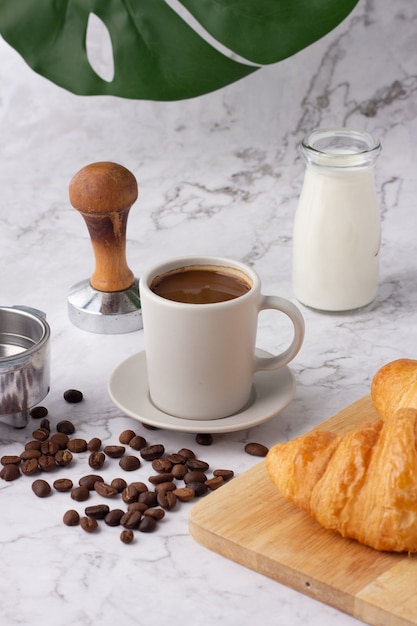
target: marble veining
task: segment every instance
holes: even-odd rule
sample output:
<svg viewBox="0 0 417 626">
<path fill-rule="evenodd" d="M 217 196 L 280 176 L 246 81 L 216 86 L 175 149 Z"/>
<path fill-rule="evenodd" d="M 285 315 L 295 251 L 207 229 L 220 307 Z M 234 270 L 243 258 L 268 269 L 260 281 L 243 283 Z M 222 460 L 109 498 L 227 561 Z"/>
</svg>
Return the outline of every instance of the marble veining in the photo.
<svg viewBox="0 0 417 626">
<path fill-rule="evenodd" d="M 52 424 L 63 418 L 73 419 L 80 437 L 100 436 L 104 443 L 115 443 L 122 429 L 132 428 L 171 451 L 190 446 L 213 467 L 229 467 L 239 474 L 259 461 L 243 452 L 244 444 L 254 440 L 269 446 L 300 434 L 367 393 L 373 374 L 385 362 L 400 357 L 415 358 L 417 340 L 415 235 L 416 231 L 417 46 L 415 36 L 417 9 L 413 0 L 363 0 L 343 23 L 323 39 L 282 63 L 264 68 L 227 88 L 189 101 L 167 103 L 73 96 L 32 72 L 14 50 L 0 39 L 0 126 L 2 139 L 0 177 L 0 289 L 2 305 L 25 304 L 45 311 L 52 330 L 52 363 L 51 390 L 45 401 Z M 382 224 L 380 287 L 375 303 L 355 314 L 325 315 L 300 306 L 306 320 L 306 339 L 291 367 L 298 383 L 294 400 L 280 415 L 257 427 L 215 437 L 212 447 L 197 446 L 192 433 L 149 431 L 114 408 L 107 393 L 107 380 L 119 363 L 144 347 L 142 332 L 113 336 L 92 335 L 72 326 L 67 318 L 66 295 L 71 285 L 92 275 L 94 262 L 86 225 L 68 201 L 68 183 L 75 172 L 91 161 L 112 160 L 127 166 L 139 180 L 139 197 L 128 218 L 127 262 L 138 277 L 146 267 L 170 256 L 197 253 L 227 255 L 252 265 L 262 278 L 265 293 L 277 293 L 294 300 L 291 281 L 293 220 L 305 168 L 296 145 L 312 127 L 346 125 L 371 132 L 380 138 L 383 148 L 375 169 Z M 156 533 L 140 536 L 132 546 L 122 545 L 115 529 L 104 529 L 94 536 L 63 526 L 62 514 L 74 504 L 65 493 L 42 500 L 33 495 L 28 477 L 11 483 L 0 481 L 0 538 L 0 619 L 9 626 L 50 624 L 83 626 L 173 621 L 203 626 L 214 623 L 232 626 L 255 622 L 298 626 L 352 626 L 359 621 L 202 548 L 188 534 L 189 503 L 168 514 Z M 280 349 L 288 329 L 283 319 L 269 314 L 260 316 L 258 347 L 272 351 Z M 36 424 L 32 422 L 22 431 L 0 424 L 1 455 L 20 452 Z M 83 390 L 86 399 L 79 406 L 65 404 L 61 393 L 71 386 Z M 85 455 L 64 473 L 75 480 L 87 471 Z M 117 465 L 111 464 L 101 472 L 109 480 L 117 474 Z M 151 473 L 145 465 L 136 474 L 144 479 Z"/>
</svg>

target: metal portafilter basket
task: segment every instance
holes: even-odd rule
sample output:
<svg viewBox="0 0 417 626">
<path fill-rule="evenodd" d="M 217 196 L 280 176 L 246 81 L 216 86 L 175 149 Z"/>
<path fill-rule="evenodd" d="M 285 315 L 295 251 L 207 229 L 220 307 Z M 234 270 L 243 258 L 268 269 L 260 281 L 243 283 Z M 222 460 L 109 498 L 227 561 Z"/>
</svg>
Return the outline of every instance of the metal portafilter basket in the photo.
<svg viewBox="0 0 417 626">
<path fill-rule="evenodd" d="M 69 188 L 70 201 L 73 207 L 79 211 L 85 220 L 90 236 L 96 263 L 95 270 L 91 278 L 75 284 L 68 292 L 68 315 L 73 324 L 84 330 L 96 333 L 109 334 L 128 333 L 142 328 L 142 319 L 139 292 L 139 282 L 127 265 L 126 258 L 126 230 L 129 211 L 138 196 L 137 182 L 133 174 L 123 166 L 110 162 L 97 162 L 82 168 L 71 180 Z"/>
</svg>

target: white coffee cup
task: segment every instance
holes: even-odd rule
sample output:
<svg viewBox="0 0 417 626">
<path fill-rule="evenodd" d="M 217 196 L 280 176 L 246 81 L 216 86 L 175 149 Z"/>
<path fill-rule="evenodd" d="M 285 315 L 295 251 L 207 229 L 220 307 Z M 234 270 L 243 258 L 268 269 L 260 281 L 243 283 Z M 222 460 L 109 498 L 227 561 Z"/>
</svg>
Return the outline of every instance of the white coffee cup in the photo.
<svg viewBox="0 0 417 626">
<path fill-rule="evenodd" d="M 149 391 L 151 400 L 158 409 L 176 417 L 197 420 L 219 419 L 236 413 L 246 406 L 251 396 L 254 372 L 281 368 L 290 362 L 298 353 L 304 338 L 304 320 L 298 308 L 288 300 L 277 296 L 266 296 L 261 294 L 261 281 L 256 272 L 244 264 L 227 258 L 204 256 L 189 256 L 166 261 L 142 274 L 139 285 L 142 310 Z M 155 283 L 162 277 L 190 270 L 208 270 L 211 274 L 220 272 L 245 283 L 247 291 L 239 296 L 229 300 L 211 303 L 200 303 L 178 302 L 159 295 L 153 291 Z M 293 325 L 294 335 L 289 347 L 280 354 L 268 358 L 255 355 L 258 313 L 266 309 L 274 309 L 288 315 Z"/>
</svg>

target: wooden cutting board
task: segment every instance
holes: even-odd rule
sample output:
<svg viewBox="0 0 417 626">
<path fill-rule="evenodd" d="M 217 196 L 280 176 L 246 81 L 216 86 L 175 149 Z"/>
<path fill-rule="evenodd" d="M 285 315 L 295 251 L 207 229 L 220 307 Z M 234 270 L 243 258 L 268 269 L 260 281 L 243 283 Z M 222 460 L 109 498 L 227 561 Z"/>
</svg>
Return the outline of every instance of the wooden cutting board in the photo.
<svg viewBox="0 0 417 626">
<path fill-rule="evenodd" d="M 417 624 L 417 556 L 379 552 L 324 529 L 308 516 L 283 498 L 268 477 L 264 460 L 197 503 L 190 511 L 190 533 L 195 540 L 217 553 L 375 626 L 408 626 Z M 318 428 L 343 433 L 377 416 L 370 399 L 366 396 L 321 424 Z"/>
</svg>

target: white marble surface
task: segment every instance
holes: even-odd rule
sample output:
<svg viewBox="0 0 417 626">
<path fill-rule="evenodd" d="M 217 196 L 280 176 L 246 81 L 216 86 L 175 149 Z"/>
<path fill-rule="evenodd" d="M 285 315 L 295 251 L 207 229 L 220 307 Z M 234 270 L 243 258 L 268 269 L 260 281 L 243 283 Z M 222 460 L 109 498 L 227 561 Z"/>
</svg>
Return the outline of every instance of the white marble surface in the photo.
<svg viewBox="0 0 417 626">
<path fill-rule="evenodd" d="M 101 436 L 103 443 L 114 443 L 123 428 L 134 427 L 152 443 L 163 442 L 169 451 L 191 446 L 213 466 L 231 467 L 238 475 L 258 461 L 243 452 L 244 443 L 251 440 L 271 445 L 308 429 L 368 392 L 371 377 L 383 363 L 401 356 L 414 357 L 417 338 L 415 234 L 417 230 L 416 195 L 417 82 L 415 29 L 417 10 L 414 0 L 364 0 L 334 32 L 296 56 L 215 93 L 186 102 L 158 103 L 72 96 L 33 73 L 13 50 L 0 40 L 0 215 L 1 305 L 25 304 L 45 310 L 52 329 L 52 388 L 45 401 L 52 424 L 65 416 L 73 420 L 81 437 Z M 111 160 L 127 166 L 138 179 L 141 194 L 128 219 L 128 263 L 138 276 L 148 265 L 172 255 L 191 253 L 223 254 L 250 263 L 261 275 L 265 291 L 294 299 L 291 282 L 292 226 L 304 168 L 296 148 L 303 135 L 316 126 L 349 125 L 378 135 L 384 147 L 375 172 L 383 222 L 380 290 L 372 308 L 356 315 L 323 315 L 303 308 L 306 324 L 306 342 L 291 367 L 297 379 L 296 397 L 283 413 L 262 426 L 215 437 L 212 447 L 197 447 L 193 434 L 145 430 L 114 407 L 106 391 L 108 377 L 120 362 L 143 347 L 143 333 L 107 336 L 86 333 L 69 324 L 65 298 L 69 286 L 93 273 L 92 251 L 85 224 L 68 202 L 68 184 L 75 171 L 92 161 Z M 188 535 L 189 504 L 170 514 L 155 534 L 141 536 L 130 546 L 123 545 L 111 528 L 92 536 L 64 526 L 60 519 L 70 503 L 68 495 L 56 494 L 44 501 L 32 495 L 29 477 L 10 483 L 0 480 L 0 617 L 7 625 L 52 623 L 60 626 L 98 624 L 140 624 L 157 619 L 204 626 L 215 622 L 229 626 L 250 622 L 311 626 L 353 626 L 357 620 L 208 551 Z M 1 455 L 19 451 L 31 435 L 33 424 L 17 432 L 4 424 L 0 425 Z M 275 322 L 266 315 L 261 321 L 258 346 L 272 350 L 279 348 Z M 61 395 L 69 386 L 83 390 L 86 400 L 80 405 L 66 405 Z M 75 479 L 87 469 L 80 459 L 67 473 Z M 104 477 L 114 477 L 113 470 L 107 469 Z"/>
</svg>

